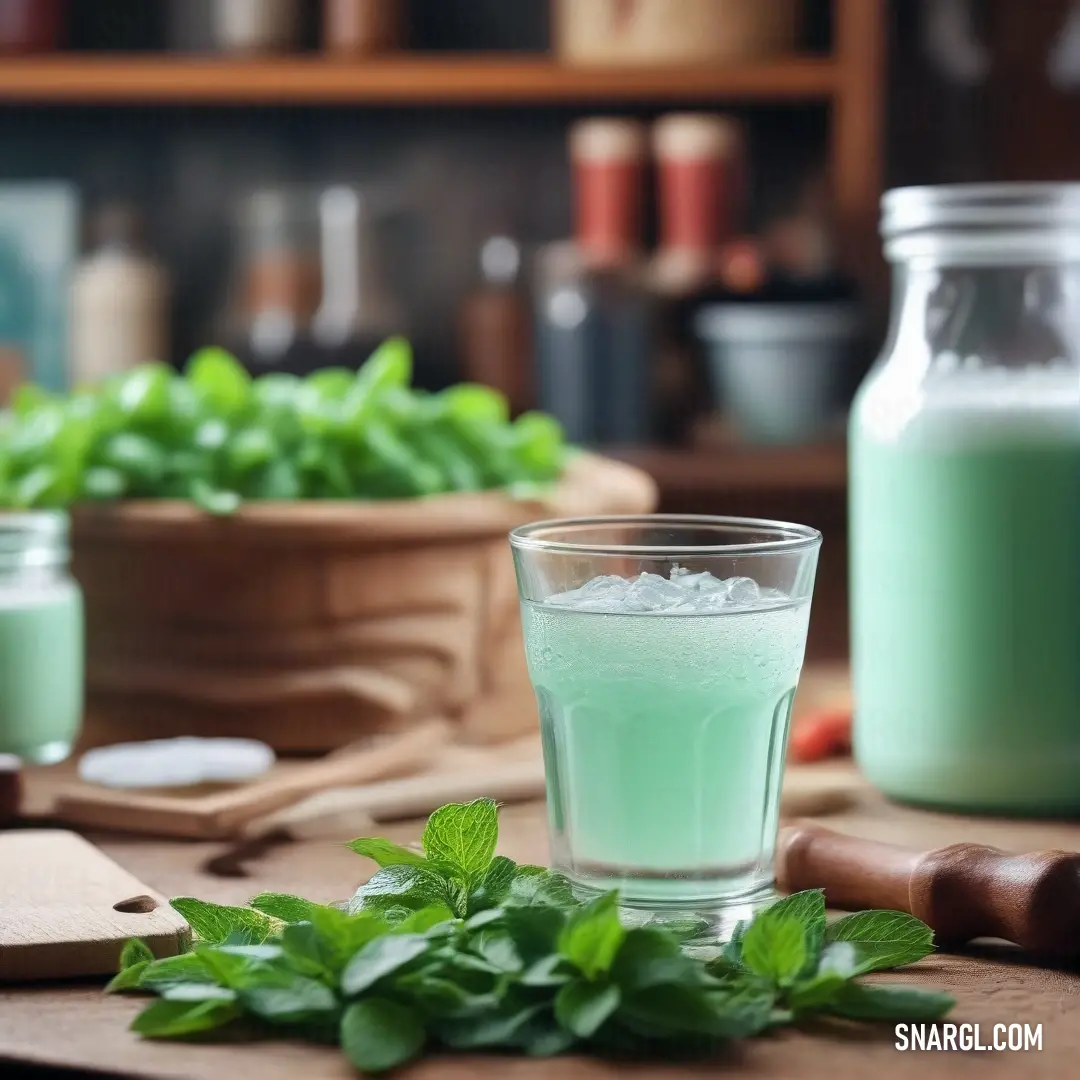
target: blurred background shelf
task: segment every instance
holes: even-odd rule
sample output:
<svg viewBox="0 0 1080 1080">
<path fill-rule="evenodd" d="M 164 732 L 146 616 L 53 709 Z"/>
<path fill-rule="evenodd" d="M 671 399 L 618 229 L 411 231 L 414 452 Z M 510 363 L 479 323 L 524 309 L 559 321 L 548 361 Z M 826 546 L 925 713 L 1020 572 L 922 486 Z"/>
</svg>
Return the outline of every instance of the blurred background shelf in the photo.
<svg viewBox="0 0 1080 1080">
<path fill-rule="evenodd" d="M 842 441 L 815 446 L 775 447 L 748 445 L 722 449 L 674 449 L 656 448 L 616 450 L 613 455 L 646 471 L 657 481 L 666 502 L 744 495 L 842 496 L 847 487 L 846 446 Z"/>
<path fill-rule="evenodd" d="M 604 451 L 648 472 L 658 484 L 661 512 L 680 514 L 712 514 L 769 518 L 810 524 L 822 532 L 824 539 L 819 558 L 814 609 L 807 649 L 808 658 L 817 661 L 835 661 L 849 655 L 848 594 L 847 462 L 845 442 L 841 440 L 814 445 L 794 446 L 738 445 L 679 448 L 629 448 Z"/>
<path fill-rule="evenodd" d="M 800 57 L 767 63 L 724 67 L 597 70 L 565 67 L 547 58 L 518 55 L 495 58 L 466 54 L 450 56 L 408 56 L 352 62 L 333 62 L 321 57 L 254 60 L 106 55 L 6 59 L 0 67 L 0 102 L 68 104 L 167 104 L 248 105 L 318 104 L 485 105 L 687 102 L 710 100 L 814 101 L 830 99 L 840 86 L 839 68 L 830 58 Z"/>
</svg>

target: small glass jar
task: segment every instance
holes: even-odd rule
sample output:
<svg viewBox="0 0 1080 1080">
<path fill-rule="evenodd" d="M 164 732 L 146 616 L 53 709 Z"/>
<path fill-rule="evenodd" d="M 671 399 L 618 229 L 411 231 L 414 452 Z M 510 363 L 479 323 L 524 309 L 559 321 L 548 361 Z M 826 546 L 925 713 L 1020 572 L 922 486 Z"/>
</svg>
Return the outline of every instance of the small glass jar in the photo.
<svg viewBox="0 0 1080 1080">
<path fill-rule="evenodd" d="M 908 801 L 956 809 L 1013 813 L 1073 813 L 1080 810 L 1080 184 L 1002 185 L 902 188 L 884 197 L 882 234 L 894 272 L 893 322 L 883 354 L 857 394 L 850 426 L 850 513 L 855 756 L 866 777 L 887 794 Z"/>
<path fill-rule="evenodd" d="M 68 571 L 68 517 L 62 512 L 0 513 L 0 754 L 11 754 L 31 764 L 52 764 L 67 758 L 80 731 L 84 696 L 84 638 L 82 594 Z"/>
</svg>

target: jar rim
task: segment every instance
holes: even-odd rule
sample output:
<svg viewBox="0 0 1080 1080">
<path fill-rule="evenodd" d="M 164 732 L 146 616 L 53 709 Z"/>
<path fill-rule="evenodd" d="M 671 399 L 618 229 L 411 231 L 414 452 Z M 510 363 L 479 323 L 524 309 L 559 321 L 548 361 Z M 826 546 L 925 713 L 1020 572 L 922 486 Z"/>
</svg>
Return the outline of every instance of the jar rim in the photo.
<svg viewBox="0 0 1080 1080">
<path fill-rule="evenodd" d="M 12 511 L 0 510 L 0 571 L 5 571 L 64 566 L 69 558 L 68 538 L 69 530 L 69 518 L 66 512 L 41 510 L 27 511 Z"/>
<path fill-rule="evenodd" d="M 886 192 L 881 199 L 880 229 L 887 258 L 894 262 L 919 258 L 975 264 L 1080 261 L 1080 183 L 1041 182 L 926 185 L 897 188 Z"/>
</svg>

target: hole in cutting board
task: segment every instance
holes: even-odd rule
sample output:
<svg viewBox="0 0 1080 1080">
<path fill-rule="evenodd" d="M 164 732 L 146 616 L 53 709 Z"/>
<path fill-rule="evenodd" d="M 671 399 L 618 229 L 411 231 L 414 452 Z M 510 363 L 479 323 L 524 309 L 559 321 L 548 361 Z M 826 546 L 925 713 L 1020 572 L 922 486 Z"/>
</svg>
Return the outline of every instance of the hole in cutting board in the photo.
<svg viewBox="0 0 1080 1080">
<path fill-rule="evenodd" d="M 158 903 L 153 897 L 143 894 L 120 901 L 113 905 L 114 910 L 125 913 L 149 913 L 157 909 Z"/>
</svg>

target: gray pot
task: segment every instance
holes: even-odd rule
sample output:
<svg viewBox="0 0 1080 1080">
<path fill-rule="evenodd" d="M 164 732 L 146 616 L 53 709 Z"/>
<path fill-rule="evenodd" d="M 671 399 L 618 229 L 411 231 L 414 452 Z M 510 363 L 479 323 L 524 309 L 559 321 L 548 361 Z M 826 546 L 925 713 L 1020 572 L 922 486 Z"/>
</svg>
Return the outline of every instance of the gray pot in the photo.
<svg viewBox="0 0 1080 1080">
<path fill-rule="evenodd" d="M 715 392 L 747 440 L 779 443 L 812 441 L 825 435 L 840 417 L 845 406 L 844 387 L 862 329 L 861 309 L 853 302 L 828 303 L 718 304 L 705 307 L 697 314 L 696 331 L 708 349 L 709 368 Z"/>
</svg>

